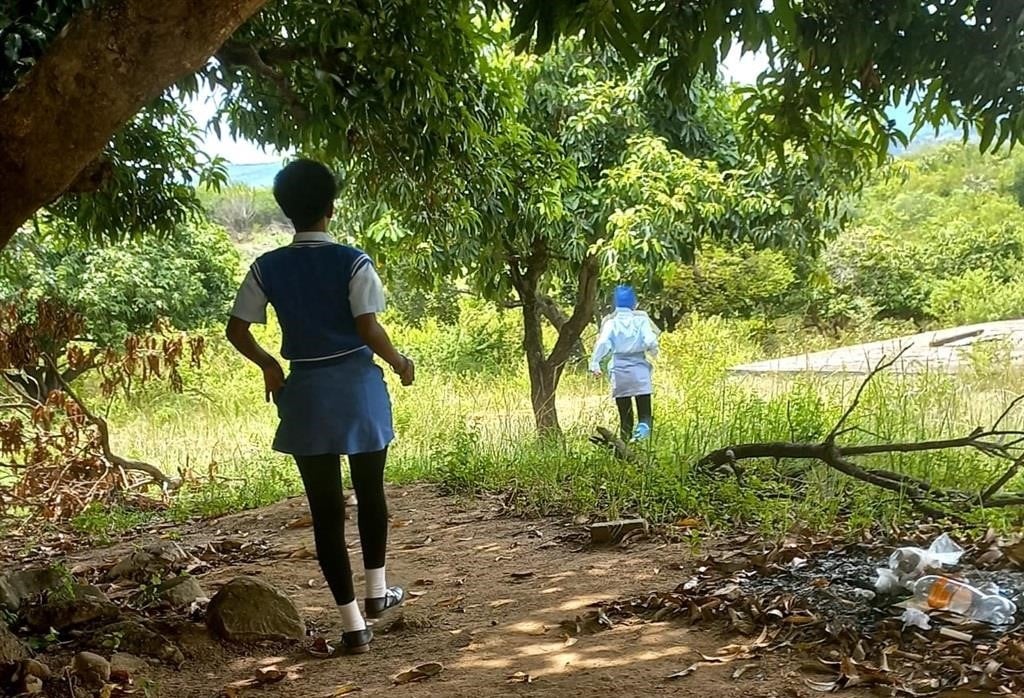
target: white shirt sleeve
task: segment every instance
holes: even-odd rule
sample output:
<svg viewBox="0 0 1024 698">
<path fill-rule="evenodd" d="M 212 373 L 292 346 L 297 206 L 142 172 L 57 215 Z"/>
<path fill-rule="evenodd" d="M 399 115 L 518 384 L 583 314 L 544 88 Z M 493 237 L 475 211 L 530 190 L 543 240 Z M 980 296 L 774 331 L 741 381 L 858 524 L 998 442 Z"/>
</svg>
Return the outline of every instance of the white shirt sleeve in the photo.
<svg viewBox="0 0 1024 698">
<path fill-rule="evenodd" d="M 644 349 L 654 357 L 658 356 L 659 352 L 658 329 L 650 319 L 645 314 L 644 319 L 642 339 L 643 338 Z"/>
<path fill-rule="evenodd" d="M 611 331 L 612 333 L 613 320 L 607 317 L 602 324 L 601 329 L 592 354 L 589 369 L 594 373 L 601 371 L 601 363 L 608 354 L 612 352 Z"/>
<path fill-rule="evenodd" d="M 363 263 L 352 277 L 349 284 L 349 297 L 351 310 L 354 317 L 375 313 L 380 313 L 384 311 L 386 305 L 383 285 L 379 276 L 371 263 Z"/>
<path fill-rule="evenodd" d="M 268 300 L 258 282 L 252 267 L 251 266 L 236 296 L 231 312 L 231 316 L 253 324 L 267 324 L 267 309 Z"/>
</svg>

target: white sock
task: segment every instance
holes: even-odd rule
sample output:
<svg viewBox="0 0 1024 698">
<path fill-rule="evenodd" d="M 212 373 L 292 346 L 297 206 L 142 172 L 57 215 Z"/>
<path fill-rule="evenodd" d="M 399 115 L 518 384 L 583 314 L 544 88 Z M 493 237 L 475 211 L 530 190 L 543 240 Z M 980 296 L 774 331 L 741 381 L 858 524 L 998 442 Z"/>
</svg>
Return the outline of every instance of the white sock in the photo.
<svg viewBox="0 0 1024 698">
<path fill-rule="evenodd" d="M 342 620 L 343 632 L 352 632 L 366 629 L 366 624 L 357 602 L 354 600 L 348 604 L 340 605 L 338 607 Z"/>
<path fill-rule="evenodd" d="M 387 587 L 386 580 L 385 567 L 374 569 L 369 569 L 365 570 L 366 598 L 373 599 L 383 598 L 386 594 Z"/>
</svg>

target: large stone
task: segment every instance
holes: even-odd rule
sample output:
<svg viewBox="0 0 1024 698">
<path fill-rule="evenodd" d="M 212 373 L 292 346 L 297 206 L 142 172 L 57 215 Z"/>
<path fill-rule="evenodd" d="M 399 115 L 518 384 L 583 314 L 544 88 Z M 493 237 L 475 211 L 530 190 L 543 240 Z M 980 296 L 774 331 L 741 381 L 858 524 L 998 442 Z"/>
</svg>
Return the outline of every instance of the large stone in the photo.
<svg viewBox="0 0 1024 698">
<path fill-rule="evenodd" d="M 0 666 L 11 664 L 19 661 L 28 658 L 30 653 L 28 649 L 4 624 L 0 623 Z"/>
<path fill-rule="evenodd" d="M 157 595 L 160 601 L 175 609 L 187 609 L 196 601 L 208 598 L 204 590 L 196 578 L 186 575 L 163 582 L 157 589 Z"/>
<path fill-rule="evenodd" d="M 111 672 L 111 679 L 119 683 L 128 683 L 134 678 L 144 673 L 149 669 L 149 665 L 147 661 L 132 654 L 120 652 L 113 654 L 110 660 Z"/>
<path fill-rule="evenodd" d="M 212 632 L 222 638 L 232 642 L 247 643 L 263 641 L 300 640 L 305 637 L 305 626 L 293 602 L 284 594 L 266 582 L 252 577 L 239 577 L 226 584 L 212 599 L 208 608 L 207 623 Z"/>
<path fill-rule="evenodd" d="M 178 574 L 197 561 L 176 543 L 159 539 L 137 549 L 114 565 L 109 571 L 107 575 L 110 580 L 128 580 L 136 582 L 147 582 L 155 578 L 161 578 Z"/>
<path fill-rule="evenodd" d="M 103 592 L 94 586 L 73 583 L 67 591 L 60 593 L 51 593 L 34 605 L 23 608 L 22 615 L 25 623 L 34 631 L 43 632 L 53 629 L 60 631 L 100 622 L 109 622 L 117 618 L 120 613 L 118 607 L 109 600 Z"/>
<path fill-rule="evenodd" d="M 83 686 L 91 688 L 101 688 L 110 680 L 111 668 L 110 663 L 104 657 L 88 652 L 79 652 L 72 661 L 72 671 L 79 680 Z"/>
<path fill-rule="evenodd" d="M 91 645 L 113 651 L 124 652 L 144 657 L 150 657 L 175 666 L 181 666 L 185 660 L 180 648 L 161 635 L 137 621 L 124 621 L 102 627 L 92 636 Z"/>
<path fill-rule="evenodd" d="M 0 605 L 6 607 L 9 611 L 16 612 L 25 604 L 38 598 L 45 594 L 64 589 L 69 589 L 73 581 L 69 574 L 61 568 L 53 567 L 46 567 L 14 571 L 0 576 Z"/>
</svg>

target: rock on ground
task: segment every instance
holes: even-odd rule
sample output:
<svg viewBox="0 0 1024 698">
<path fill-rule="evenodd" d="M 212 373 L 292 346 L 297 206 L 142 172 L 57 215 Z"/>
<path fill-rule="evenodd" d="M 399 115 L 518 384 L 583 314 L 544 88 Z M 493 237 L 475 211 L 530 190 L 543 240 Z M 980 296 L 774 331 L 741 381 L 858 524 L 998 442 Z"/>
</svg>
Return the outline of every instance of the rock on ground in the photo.
<svg viewBox="0 0 1024 698">
<path fill-rule="evenodd" d="M 117 618 L 120 612 L 117 606 L 111 602 L 101 590 L 92 585 L 72 584 L 66 593 L 56 594 L 52 593 L 37 604 L 23 609 L 22 615 L 26 624 L 35 632 L 47 632 L 50 628 L 60 631 L 93 623 L 109 622 Z"/>
<path fill-rule="evenodd" d="M 117 652 L 110 658 L 111 674 L 111 678 L 120 683 L 125 683 L 148 670 L 149 664 L 143 659 L 135 655 L 121 652 Z"/>
<path fill-rule="evenodd" d="M 72 671 L 79 680 L 83 686 L 94 688 L 102 687 L 109 681 L 111 672 L 111 664 L 103 657 L 90 652 L 79 652 L 72 661 Z"/>
<path fill-rule="evenodd" d="M 172 541 L 158 540 L 136 550 L 113 566 L 106 575 L 111 580 L 129 580 L 137 582 L 146 582 L 155 576 L 160 578 L 180 573 L 197 560 L 178 545 Z"/>
<path fill-rule="evenodd" d="M 196 579 L 188 575 L 183 575 L 164 582 L 157 589 L 157 597 L 173 609 L 185 609 L 198 600 L 208 598 L 205 591 Z"/>
<path fill-rule="evenodd" d="M 0 623 L 0 665 L 10 664 L 28 658 L 30 653 L 27 647 L 2 623 Z"/>
<path fill-rule="evenodd" d="M 9 611 L 16 612 L 25 604 L 41 596 L 45 593 L 70 587 L 72 579 L 64 570 L 54 567 L 46 567 L 15 571 L 0 575 L 0 606 L 6 607 Z"/>
<path fill-rule="evenodd" d="M 242 643 L 265 641 L 300 640 L 305 637 L 305 626 L 294 603 L 283 593 L 264 581 L 251 577 L 238 577 L 227 584 L 214 596 L 208 608 L 207 623 L 212 632 L 225 640 Z"/>
<path fill-rule="evenodd" d="M 130 620 L 105 626 L 97 631 L 91 639 L 92 646 L 101 647 L 114 651 L 119 651 L 145 657 L 150 657 L 178 667 L 186 661 L 183 654 L 176 645 L 139 622 Z"/>
</svg>

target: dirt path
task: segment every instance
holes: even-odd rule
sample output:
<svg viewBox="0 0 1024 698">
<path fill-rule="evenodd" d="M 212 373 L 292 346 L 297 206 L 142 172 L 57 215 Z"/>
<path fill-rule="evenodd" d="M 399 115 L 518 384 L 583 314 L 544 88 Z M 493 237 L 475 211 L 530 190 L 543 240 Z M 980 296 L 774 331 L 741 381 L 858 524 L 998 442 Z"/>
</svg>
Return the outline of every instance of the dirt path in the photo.
<svg viewBox="0 0 1024 698">
<path fill-rule="evenodd" d="M 742 663 L 701 668 L 688 678 L 670 681 L 665 678 L 699 660 L 696 651 L 710 653 L 733 639 L 675 624 L 623 624 L 606 631 L 567 640 L 561 623 L 585 614 L 592 603 L 656 589 L 670 589 L 684 577 L 691 564 L 686 546 L 641 541 L 628 548 L 589 549 L 578 540 L 579 529 L 569 522 L 549 519 L 526 521 L 497 516 L 493 508 L 477 502 L 463 503 L 436 495 L 430 488 L 416 487 L 391 491 L 393 524 L 389 578 L 418 595 L 386 625 L 379 625 L 370 655 L 316 660 L 297 648 L 240 650 L 201 639 L 184 647 L 190 658 L 181 671 L 154 669 L 150 676 L 161 698 L 210 698 L 232 681 L 250 677 L 258 666 L 294 667 L 296 678 L 245 692 L 246 696 L 312 697 L 341 695 L 339 687 L 351 685 L 363 696 L 632 696 L 669 695 L 761 698 L 810 695 L 794 662 L 777 657 L 753 662 L 738 679 L 731 678 Z M 309 625 L 333 638 L 338 632 L 336 614 L 315 560 L 286 556 L 311 545 L 311 529 L 287 527 L 306 513 L 305 500 L 293 499 L 263 510 L 234 515 L 171 532 L 190 550 L 224 538 L 265 541 L 280 558 L 216 567 L 199 578 L 210 593 L 237 575 L 257 575 L 291 594 Z M 428 660 L 444 664 L 443 673 L 422 683 L 394 686 L 392 676 Z M 71 561 L 98 565 L 117 559 L 131 545 L 123 544 Z"/>
</svg>

